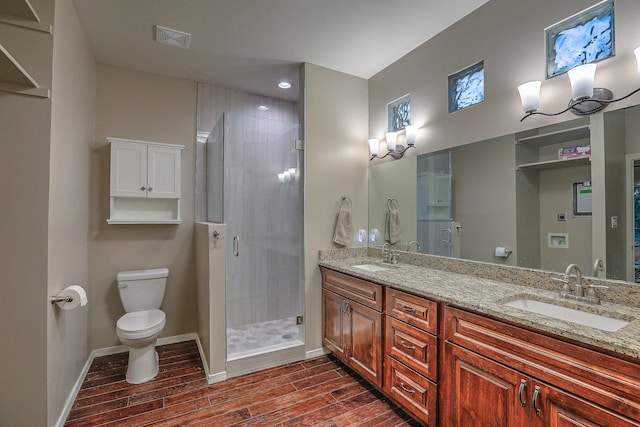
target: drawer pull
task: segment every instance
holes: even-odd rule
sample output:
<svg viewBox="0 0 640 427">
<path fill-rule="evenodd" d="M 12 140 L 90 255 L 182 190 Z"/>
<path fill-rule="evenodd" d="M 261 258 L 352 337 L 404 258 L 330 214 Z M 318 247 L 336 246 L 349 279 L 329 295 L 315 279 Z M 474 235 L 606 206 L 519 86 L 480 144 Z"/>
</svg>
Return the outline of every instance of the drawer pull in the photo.
<svg viewBox="0 0 640 427">
<path fill-rule="evenodd" d="M 404 341 L 400 341 L 402 342 L 400 343 L 403 348 L 413 351 L 415 351 L 416 347 L 414 346 L 406 345 Z"/>
<path fill-rule="evenodd" d="M 403 384 L 401 381 L 400 386 L 402 389 L 404 391 L 411 394 L 415 394 L 415 390 L 411 389 L 405 387 L 404 382 Z"/>
<path fill-rule="evenodd" d="M 526 407 L 526 402 L 523 398 L 523 396 L 526 386 L 526 380 L 524 379 L 522 379 L 520 384 L 519 391 L 519 399 L 522 407 Z"/>
<path fill-rule="evenodd" d="M 540 416 L 539 415 L 541 414 L 541 410 L 538 406 L 538 398 L 541 390 L 539 386 L 536 386 L 534 391 L 533 398 L 533 405 L 536 415 Z"/>
<path fill-rule="evenodd" d="M 410 313 L 416 313 L 416 309 L 405 305 L 402 305 L 401 308 L 404 311 Z"/>
</svg>

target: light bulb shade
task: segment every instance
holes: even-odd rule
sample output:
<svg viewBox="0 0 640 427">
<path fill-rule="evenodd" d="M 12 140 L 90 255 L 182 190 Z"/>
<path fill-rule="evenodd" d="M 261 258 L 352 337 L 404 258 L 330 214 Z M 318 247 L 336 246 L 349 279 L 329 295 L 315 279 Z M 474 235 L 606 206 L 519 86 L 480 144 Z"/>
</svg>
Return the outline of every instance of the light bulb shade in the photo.
<svg viewBox="0 0 640 427">
<path fill-rule="evenodd" d="M 635 49 L 634 52 L 636 58 L 636 62 L 638 67 L 638 74 L 640 78 L 640 47 L 639 47 Z"/>
<path fill-rule="evenodd" d="M 584 98 L 589 98 L 593 96 L 593 87 L 596 68 L 596 64 L 590 63 L 592 64 L 583 64 L 568 71 L 568 75 L 572 86 L 572 98 L 576 100 Z"/>
<path fill-rule="evenodd" d="M 414 125 L 406 125 L 405 128 L 406 138 L 406 142 L 408 146 L 413 146 L 415 145 L 416 137 L 418 129 L 418 126 Z"/>
<path fill-rule="evenodd" d="M 397 134 L 396 132 L 387 132 L 386 135 L 387 149 L 390 151 L 395 151 L 396 148 Z"/>
<path fill-rule="evenodd" d="M 527 113 L 532 112 L 538 110 L 539 106 L 539 97 L 540 93 L 541 81 L 531 81 L 518 86 L 518 90 L 520 94 L 523 112 Z"/>
<path fill-rule="evenodd" d="M 368 140 L 370 152 L 371 157 L 372 156 L 377 156 L 379 151 L 379 139 L 375 138 L 373 138 Z"/>
<path fill-rule="evenodd" d="M 284 177 L 284 181 L 285 183 L 289 183 L 291 180 L 291 175 L 289 171 L 287 170 L 283 172 Z"/>
<path fill-rule="evenodd" d="M 285 178 L 284 173 L 278 173 L 278 178 L 280 183 L 283 184 L 285 183 Z"/>
</svg>

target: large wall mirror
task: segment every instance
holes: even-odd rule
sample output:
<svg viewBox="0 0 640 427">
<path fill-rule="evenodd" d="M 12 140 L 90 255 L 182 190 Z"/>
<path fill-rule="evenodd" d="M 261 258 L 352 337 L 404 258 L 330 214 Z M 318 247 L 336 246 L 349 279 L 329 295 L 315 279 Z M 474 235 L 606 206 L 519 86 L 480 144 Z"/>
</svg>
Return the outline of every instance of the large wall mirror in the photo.
<svg viewBox="0 0 640 427">
<path fill-rule="evenodd" d="M 372 164 L 369 169 L 369 246 L 378 247 L 389 241 L 395 249 L 406 250 L 411 241 L 410 250 L 430 254 L 562 272 L 572 263 L 578 264 L 584 275 L 640 283 L 640 131 L 640 106 L 574 119 L 563 123 L 459 146 L 445 151 L 423 154 L 394 161 Z"/>
</svg>

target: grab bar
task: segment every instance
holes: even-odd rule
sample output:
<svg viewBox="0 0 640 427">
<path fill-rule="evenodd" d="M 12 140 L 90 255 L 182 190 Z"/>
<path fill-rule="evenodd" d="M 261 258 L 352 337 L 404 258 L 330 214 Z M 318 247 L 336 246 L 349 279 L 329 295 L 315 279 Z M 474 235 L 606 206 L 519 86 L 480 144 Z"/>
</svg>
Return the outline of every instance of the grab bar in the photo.
<svg viewBox="0 0 640 427">
<path fill-rule="evenodd" d="M 238 236 L 234 236 L 233 239 L 233 255 L 236 257 L 240 256 L 239 255 L 239 238 Z"/>
</svg>

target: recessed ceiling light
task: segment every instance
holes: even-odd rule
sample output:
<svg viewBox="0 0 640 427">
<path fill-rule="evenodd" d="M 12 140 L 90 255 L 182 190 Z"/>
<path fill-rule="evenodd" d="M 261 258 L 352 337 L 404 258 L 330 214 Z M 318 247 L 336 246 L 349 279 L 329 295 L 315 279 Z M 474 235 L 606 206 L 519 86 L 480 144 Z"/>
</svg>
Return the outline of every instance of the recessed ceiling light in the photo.
<svg viewBox="0 0 640 427">
<path fill-rule="evenodd" d="M 268 107 L 264 105 L 260 105 L 258 108 L 258 110 L 263 111 L 269 110 L 269 107 Z"/>
<path fill-rule="evenodd" d="M 289 82 L 283 81 L 278 84 L 278 85 L 280 88 L 287 89 L 291 87 L 291 84 Z"/>
</svg>

